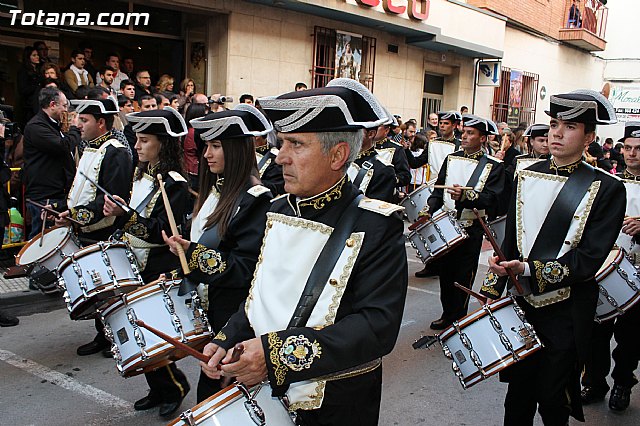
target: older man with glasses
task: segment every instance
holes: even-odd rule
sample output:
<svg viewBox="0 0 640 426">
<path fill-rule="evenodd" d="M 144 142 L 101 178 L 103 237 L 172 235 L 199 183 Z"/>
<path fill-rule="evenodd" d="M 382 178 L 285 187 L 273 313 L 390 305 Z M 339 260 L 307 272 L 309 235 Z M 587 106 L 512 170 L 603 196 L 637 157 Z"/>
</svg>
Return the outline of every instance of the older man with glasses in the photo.
<svg viewBox="0 0 640 426">
<path fill-rule="evenodd" d="M 154 89 L 151 84 L 151 78 L 150 74 L 148 70 L 141 70 L 136 73 L 135 101 L 136 100 L 139 102 L 141 96 L 146 95 L 154 95 Z"/>
</svg>

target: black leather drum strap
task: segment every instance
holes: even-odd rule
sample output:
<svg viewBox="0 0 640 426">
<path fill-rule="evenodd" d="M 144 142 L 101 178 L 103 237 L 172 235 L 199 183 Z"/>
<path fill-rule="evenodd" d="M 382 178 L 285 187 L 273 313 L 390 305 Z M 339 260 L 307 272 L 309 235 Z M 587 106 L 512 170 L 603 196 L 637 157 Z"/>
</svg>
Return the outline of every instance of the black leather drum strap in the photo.
<svg viewBox="0 0 640 426">
<path fill-rule="evenodd" d="M 595 180 L 596 174 L 592 166 L 582 163 L 568 178 L 551 207 L 541 228 L 528 257 L 534 259 L 555 259 L 565 240 L 576 210 L 590 185 Z"/>
<path fill-rule="evenodd" d="M 320 254 L 309 276 L 296 308 L 287 328 L 296 328 L 305 326 L 343 250 L 346 241 L 351 234 L 355 224 L 361 214 L 362 210 L 357 207 L 364 195 L 358 195 L 345 210 L 340 218 Z"/>
<path fill-rule="evenodd" d="M 488 162 L 488 159 L 486 155 L 483 155 L 478 161 L 478 163 L 468 181 L 466 184 L 467 187 L 475 188 L 485 167 Z"/>
<path fill-rule="evenodd" d="M 155 184 L 150 192 L 135 209 L 135 211 L 140 215 L 157 192 L 156 186 Z"/>
<path fill-rule="evenodd" d="M 354 185 L 358 188 L 360 188 L 360 186 L 365 176 L 370 169 L 373 168 L 373 163 L 368 161 L 364 161 L 361 167 L 358 172 L 358 173 L 353 182 Z"/>
</svg>

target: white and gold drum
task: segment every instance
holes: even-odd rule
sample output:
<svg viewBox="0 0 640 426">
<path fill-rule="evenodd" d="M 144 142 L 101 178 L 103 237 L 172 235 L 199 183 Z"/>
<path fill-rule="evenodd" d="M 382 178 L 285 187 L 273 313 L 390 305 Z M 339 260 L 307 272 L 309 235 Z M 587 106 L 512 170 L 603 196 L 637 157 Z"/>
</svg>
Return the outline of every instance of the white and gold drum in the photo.
<svg viewBox="0 0 640 426">
<path fill-rule="evenodd" d="M 419 217 L 419 213 L 427 206 L 427 200 L 432 194 L 433 189 L 431 185 L 436 181 L 434 180 L 426 185 L 422 185 L 406 196 L 399 204 L 399 205 L 403 207 L 409 221 L 413 223 L 417 221 Z"/>
<path fill-rule="evenodd" d="M 619 315 L 623 314 L 640 300 L 640 284 L 639 273 L 631 261 L 627 259 L 625 250 L 618 248 L 614 248 L 609 254 L 604 264 L 597 273 L 595 277 L 599 287 L 599 298 L 597 304 L 595 321 L 600 322 L 612 319 Z"/>
<path fill-rule="evenodd" d="M 23 266 L 32 264 L 36 264 L 44 267 L 51 271 L 55 271 L 65 257 L 74 253 L 80 249 L 80 244 L 75 237 L 70 227 L 55 227 L 44 231 L 33 238 L 22 248 L 16 258 L 16 264 Z"/>
<path fill-rule="evenodd" d="M 58 267 L 58 284 L 64 291 L 64 297 L 71 318 L 75 320 L 91 318 L 95 316 L 97 308 L 108 299 L 134 290 L 144 284 L 139 272 L 134 254 L 130 250 L 127 243 L 115 241 L 104 241 L 86 247 L 77 251 L 73 254 L 65 257 Z"/>
<path fill-rule="evenodd" d="M 238 382 L 223 389 L 194 407 L 182 413 L 179 418 L 168 424 L 172 426 L 250 426 L 263 425 L 286 426 L 295 424 L 287 409 L 286 403 L 282 400 L 271 396 L 271 388 L 267 383 L 248 388 Z"/>
<path fill-rule="evenodd" d="M 212 338 L 212 332 L 205 313 L 201 307 L 199 298 L 195 290 L 182 296 L 177 296 L 181 281 L 164 281 L 160 280 L 146 285 L 112 300 L 99 309 L 99 313 L 105 327 L 105 335 L 112 343 L 111 351 L 114 357 L 118 371 L 125 377 L 137 375 L 166 365 L 187 355 L 150 331 L 138 325 L 136 321 L 141 320 L 148 325 L 188 345 L 197 350 L 201 350 Z"/>
<path fill-rule="evenodd" d="M 443 349 L 445 356 L 452 359 L 452 369 L 465 389 L 472 386 L 533 353 L 543 347 L 532 326 L 527 322 L 523 312 L 511 297 L 500 299 L 484 306 L 458 321 L 441 333 L 438 337 Z"/>
</svg>

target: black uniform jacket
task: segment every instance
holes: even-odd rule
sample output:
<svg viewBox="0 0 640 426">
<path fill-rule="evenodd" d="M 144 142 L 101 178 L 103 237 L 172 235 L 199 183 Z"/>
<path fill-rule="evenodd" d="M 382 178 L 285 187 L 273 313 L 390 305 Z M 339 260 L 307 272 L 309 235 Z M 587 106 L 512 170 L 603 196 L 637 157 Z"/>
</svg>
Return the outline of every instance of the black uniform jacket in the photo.
<svg viewBox="0 0 640 426">
<path fill-rule="evenodd" d="M 619 234 L 626 207 L 626 191 L 621 181 L 603 171 L 596 169 L 596 181 L 600 181 L 600 187 L 594 200 L 581 237 L 577 247 L 571 249 L 557 259 L 527 259 L 531 275 L 530 279 L 532 294 L 537 295 L 567 287 L 571 288 L 571 297 L 585 291 L 593 293 L 597 291 L 595 275 L 604 262 Z M 517 185 L 515 185 L 508 211 L 505 234 L 502 250 L 508 260 L 518 259 L 523 260 L 517 248 L 516 198 L 517 194 Z M 550 175 L 570 176 L 578 167 L 592 167 L 581 161 L 565 166 L 557 166 L 551 159 L 533 164 L 526 169 Z M 487 280 L 480 290 L 482 294 L 494 299 L 500 296 L 503 292 L 507 281 L 506 277 L 491 281 Z"/>
<path fill-rule="evenodd" d="M 123 147 L 108 146 L 101 164 L 97 183 L 110 193 L 119 196 L 128 202 L 130 195 L 133 172 L 133 166 L 127 150 Z M 70 210 L 70 216 L 85 226 L 90 226 L 104 219 L 103 209 L 104 203 L 104 194 L 97 189 L 95 199 L 87 204 L 76 206 Z M 81 237 L 86 240 L 99 241 L 107 240 L 117 228 L 112 225 L 94 231 L 81 233 Z M 88 143 L 91 148 L 98 148 L 109 139 L 115 139 L 110 132 L 95 140 Z"/>
<path fill-rule="evenodd" d="M 392 163 L 396 174 L 396 186 L 405 186 L 410 184 L 411 180 L 411 174 L 407 158 L 401 145 L 387 138 L 375 144 L 377 149 L 392 149 L 393 151 Z"/>
<path fill-rule="evenodd" d="M 282 166 L 276 163 L 275 156 L 269 160 L 269 162 L 265 170 L 260 172 L 260 179 L 263 185 L 269 189 L 274 197 L 285 193 L 284 186 L 284 179 L 282 171 Z M 260 155 L 268 155 L 273 156 L 273 154 L 268 154 L 271 148 L 267 145 L 255 149 Z"/>
<path fill-rule="evenodd" d="M 468 190 L 463 191 L 463 196 L 461 200 L 455 202 L 455 207 L 457 211 L 457 218 L 460 219 L 463 210 L 477 208 L 478 210 L 489 209 L 496 204 L 503 193 L 505 184 L 505 174 L 502 162 L 492 158 L 488 158 L 488 164 L 492 164 L 491 170 L 482 191 Z M 451 156 L 471 158 L 477 160 L 485 155 L 481 150 L 471 154 L 467 155 L 461 150 L 448 155 L 441 168 L 435 185 L 444 185 L 447 176 L 448 158 Z M 443 197 L 445 190 L 437 187 L 427 201 L 430 213 L 433 214 L 444 205 Z M 466 186 L 467 182 L 457 182 L 462 186 Z"/>
<path fill-rule="evenodd" d="M 377 157 L 377 153 L 374 146 L 372 148 L 359 154 L 354 163 L 362 168 L 364 162 L 369 161 L 373 166 L 373 174 L 364 194 L 368 197 L 393 203 L 396 197 L 396 174 L 393 165 L 384 163 Z"/>
<path fill-rule="evenodd" d="M 251 194 L 251 188 L 247 185 L 247 190 L 241 193 L 239 203 L 235 214 L 231 220 L 225 234 L 222 238 L 217 249 L 210 248 L 193 241 L 186 253 L 191 271 L 189 278 L 196 282 L 208 284 L 209 310 L 209 320 L 214 331 L 219 331 L 233 313 L 237 311 L 239 305 L 246 299 L 257 261 L 266 225 L 266 214 L 271 206 L 272 195 L 269 191 L 261 193 L 256 196 Z M 212 212 L 200 212 L 209 216 Z"/>
<path fill-rule="evenodd" d="M 161 194 L 159 194 L 148 217 L 143 217 L 134 210 L 123 216 L 116 222 L 116 227 L 150 244 L 163 245 L 159 247 L 151 247 L 147 263 L 141 273 L 144 282 L 148 283 L 157 279 L 160 274 L 169 272 L 179 267 L 179 258 L 171 253 L 168 246 L 164 242 L 162 235 L 163 229 L 168 236 L 172 235 L 166 208 Z M 183 225 L 187 204 L 190 200 L 187 181 L 181 180 L 176 180 L 168 173 L 163 173 L 163 180 L 165 188 L 177 226 Z M 160 190 L 156 182 L 154 193 Z M 139 206 L 130 206 L 135 209 Z"/>
<path fill-rule="evenodd" d="M 352 232 L 364 232 L 364 239 L 346 286 L 333 324 L 321 329 L 301 327 L 267 333 L 261 336 L 270 382 L 275 392 L 279 392 L 289 384 L 320 377 L 367 363 L 386 355 L 393 349 L 400 328 L 408 282 L 407 262 L 403 233 L 403 224 L 398 212 L 388 216 L 364 209 Z M 299 217 L 334 227 L 346 208 L 359 193 L 358 189 L 344 176 L 341 181 L 325 192 L 302 202 L 290 194 L 274 201 L 270 211 L 292 217 Z M 313 361 L 307 368 L 294 369 L 278 360 L 278 343 L 294 336 L 321 346 L 321 356 Z M 228 349 L 239 342 L 256 337 L 242 305 L 212 342 Z M 337 403 L 349 397 L 349 383 L 357 383 L 359 376 L 326 382 L 324 403 Z M 263 259 L 262 262 L 281 262 L 298 263 L 295 257 L 304 258 L 305 253 L 301 252 L 287 258 Z M 266 285 L 279 286 L 278 281 Z M 285 314 L 291 316 L 293 312 Z"/>
<path fill-rule="evenodd" d="M 413 169 L 421 167 L 428 164 L 428 154 L 429 156 L 428 144 L 419 156 L 414 156 L 410 149 L 405 149 L 405 153 L 408 161 L 409 166 Z M 456 151 L 460 145 L 460 140 L 453 136 L 449 139 L 437 138 L 436 141 L 441 141 L 453 143 L 456 145 Z"/>
</svg>

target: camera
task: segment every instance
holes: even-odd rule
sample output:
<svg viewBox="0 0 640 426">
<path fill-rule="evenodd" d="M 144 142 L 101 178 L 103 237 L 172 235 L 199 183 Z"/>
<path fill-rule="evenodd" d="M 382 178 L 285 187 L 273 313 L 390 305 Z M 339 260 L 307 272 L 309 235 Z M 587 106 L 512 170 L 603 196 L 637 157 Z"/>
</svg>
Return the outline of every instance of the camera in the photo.
<svg viewBox="0 0 640 426">
<path fill-rule="evenodd" d="M 0 105 L 0 124 L 3 124 L 5 128 L 4 135 L 4 139 L 14 139 L 18 137 L 20 133 L 18 123 L 12 122 L 6 117 L 13 113 L 13 107 L 9 105 Z"/>
<path fill-rule="evenodd" d="M 213 103 L 220 104 L 229 103 L 234 102 L 233 97 L 229 96 L 221 95 L 220 96 L 216 98 L 212 95 L 209 99 L 209 103 Z"/>
</svg>

